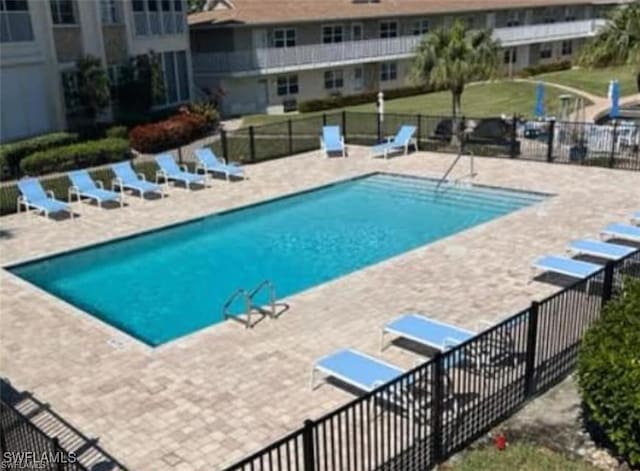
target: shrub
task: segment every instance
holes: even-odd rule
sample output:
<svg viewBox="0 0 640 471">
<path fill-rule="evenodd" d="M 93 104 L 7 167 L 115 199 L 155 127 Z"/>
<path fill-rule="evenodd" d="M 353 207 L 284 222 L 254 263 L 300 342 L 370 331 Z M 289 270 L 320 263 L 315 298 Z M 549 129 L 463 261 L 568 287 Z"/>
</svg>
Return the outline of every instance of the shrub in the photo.
<svg viewBox="0 0 640 471">
<path fill-rule="evenodd" d="M 572 65 L 570 61 L 566 60 L 564 61 L 557 62 L 546 64 L 542 64 L 530 66 L 525 68 L 520 71 L 517 75 L 525 78 L 541 74 L 571 69 Z"/>
<path fill-rule="evenodd" d="M 624 294 L 606 305 L 601 318 L 586 334 L 580 348 L 578 363 L 578 382 L 584 402 L 591 417 L 620 454 L 626 458 L 632 466 L 640 466 L 640 280 L 628 278 L 625 282 Z"/>
<path fill-rule="evenodd" d="M 209 101 L 203 101 L 201 102 L 194 102 L 189 105 L 189 112 L 203 117 L 206 121 L 209 129 L 215 129 L 219 125 L 220 117 L 215 104 Z"/>
<path fill-rule="evenodd" d="M 308 112 L 322 111 L 331 109 L 368 103 L 376 103 L 378 92 L 367 92 L 362 94 L 341 96 L 332 96 L 327 98 L 310 100 L 300 102 L 298 106 L 298 110 L 303 113 Z M 431 92 L 436 90 L 427 86 L 418 86 L 416 87 L 405 87 L 396 89 L 392 89 L 384 91 L 384 95 L 385 99 L 391 99 L 417 95 Z"/>
<path fill-rule="evenodd" d="M 105 130 L 105 137 L 110 138 L 128 139 L 128 130 L 126 126 L 113 126 Z"/>
<path fill-rule="evenodd" d="M 123 139 L 109 138 L 84 142 L 37 152 L 30 155 L 22 160 L 21 167 L 24 173 L 30 175 L 40 175 L 49 173 L 84 168 L 124 160 L 130 157 L 128 142 Z"/>
<path fill-rule="evenodd" d="M 62 132 L 57 132 L 43 135 L 28 139 L 6 144 L 0 145 L 0 170 L 3 175 L 17 175 L 21 160 L 27 156 L 36 152 L 56 147 L 70 144 L 78 140 L 77 134 Z"/>
<path fill-rule="evenodd" d="M 182 113 L 160 122 L 138 126 L 130 131 L 129 136 L 131 147 L 142 153 L 155 153 L 174 148 L 187 144 L 205 135 L 208 129 L 208 125 L 206 119 L 198 114 L 188 113 Z"/>
</svg>

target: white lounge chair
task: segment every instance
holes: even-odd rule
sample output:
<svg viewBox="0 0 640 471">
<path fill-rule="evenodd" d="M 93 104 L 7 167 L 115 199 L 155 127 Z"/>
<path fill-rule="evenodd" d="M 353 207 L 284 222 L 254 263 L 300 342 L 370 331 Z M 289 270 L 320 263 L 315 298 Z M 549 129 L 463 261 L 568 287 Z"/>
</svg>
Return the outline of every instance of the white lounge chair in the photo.
<svg viewBox="0 0 640 471">
<path fill-rule="evenodd" d="M 372 147 L 370 151 L 372 157 L 383 156 L 386 160 L 391 152 L 404 151 L 404 154 L 407 155 L 411 146 L 413 146 L 416 151 L 418 148 L 417 140 L 414 135 L 418 127 L 409 125 L 403 125 L 394 137 L 388 137 L 386 142 Z"/>
<path fill-rule="evenodd" d="M 178 166 L 174 158 L 171 154 L 162 154 L 155 157 L 156 162 L 160 168 L 156 173 L 156 183 L 158 184 L 160 180 L 164 180 L 168 184 L 169 181 L 180 181 L 184 183 L 189 190 L 194 183 L 200 183 L 205 185 L 205 176 L 193 173 L 187 171 L 186 165 Z"/>
<path fill-rule="evenodd" d="M 21 194 L 17 199 L 17 212 L 19 213 L 24 206 L 26 211 L 32 208 L 44 214 L 47 219 L 50 214 L 65 211 L 69 212 L 72 219 L 75 215 L 67 203 L 55 199 L 53 191 L 45 191 L 39 181 L 34 178 L 23 178 L 16 183 Z"/>
<path fill-rule="evenodd" d="M 96 202 L 101 208 L 103 203 L 109 201 L 115 201 L 119 202 L 120 206 L 124 207 L 124 201 L 123 194 L 109 190 L 105 190 L 102 181 L 98 180 L 94 181 L 86 170 L 78 170 L 67 173 L 72 183 L 68 190 L 68 198 L 71 202 L 74 195 L 79 202 L 83 198 L 87 198 Z"/>
<path fill-rule="evenodd" d="M 136 174 L 132 167 L 130 162 L 126 161 L 112 165 L 111 167 L 116 177 L 112 181 L 112 190 L 120 189 L 120 191 L 129 190 L 137 191 L 142 198 L 145 193 L 157 192 L 160 193 L 161 197 L 164 197 L 164 193 L 160 185 L 147 181 L 143 173 Z"/>
<path fill-rule="evenodd" d="M 568 245 L 567 249 L 574 254 L 583 255 L 588 255 L 609 260 L 619 260 L 623 258 L 636 250 L 635 248 L 627 246 L 594 240 L 583 239 L 573 241 Z"/>
<path fill-rule="evenodd" d="M 234 164 L 227 164 L 221 161 L 214 153 L 212 149 L 203 147 L 194 151 L 197 160 L 196 169 L 196 174 L 201 171 L 205 174 L 210 173 L 222 173 L 228 181 L 233 176 L 234 177 L 245 178 L 244 170 L 240 165 Z"/>
<path fill-rule="evenodd" d="M 385 346 L 385 335 L 390 334 L 409 339 L 417 343 L 442 351 L 446 350 L 470 339 L 476 335 L 475 332 L 429 318 L 419 314 L 405 314 L 389 322 L 383 326 L 381 337 L 381 351 Z"/>
<path fill-rule="evenodd" d="M 601 234 L 607 236 L 636 242 L 640 242 L 640 227 L 624 223 L 613 223 L 605 227 L 601 232 Z"/>
</svg>

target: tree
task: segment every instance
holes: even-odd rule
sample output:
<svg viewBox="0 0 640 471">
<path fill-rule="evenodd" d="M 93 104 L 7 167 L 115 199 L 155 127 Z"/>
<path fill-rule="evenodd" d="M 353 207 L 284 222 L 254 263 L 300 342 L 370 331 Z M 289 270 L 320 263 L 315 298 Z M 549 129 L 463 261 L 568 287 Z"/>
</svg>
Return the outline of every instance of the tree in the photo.
<svg viewBox="0 0 640 471">
<path fill-rule="evenodd" d="M 146 113 L 152 108 L 154 104 L 161 103 L 164 99 L 166 92 L 160 56 L 153 51 L 149 51 L 149 53 L 131 57 L 128 64 L 122 70 L 121 82 L 118 86 L 116 92 L 118 96 L 119 106 L 122 111 L 138 113 Z"/>
<path fill-rule="evenodd" d="M 97 115 L 108 107 L 110 103 L 110 98 L 109 81 L 108 76 L 99 58 L 88 55 L 79 59 L 76 64 L 76 68 L 78 73 L 78 101 L 86 117 L 94 123 Z"/>
<path fill-rule="evenodd" d="M 414 82 L 420 84 L 427 84 L 436 89 L 449 89 L 452 95 L 452 107 L 453 129 L 458 130 L 458 118 L 462 113 L 462 107 L 461 100 L 465 85 L 470 81 L 486 79 L 493 77 L 499 69 L 499 42 L 493 39 L 491 30 L 468 30 L 462 21 L 456 21 L 451 28 L 441 28 L 424 36 L 416 50 L 416 55 L 412 64 L 411 77 Z"/>
<path fill-rule="evenodd" d="M 632 4 L 620 7 L 613 12 L 608 23 L 599 33 L 586 44 L 579 59 L 580 64 L 589 67 L 600 67 L 620 65 L 632 65 L 635 69 L 638 91 L 640 91 L 640 0 L 636 0 Z"/>
</svg>

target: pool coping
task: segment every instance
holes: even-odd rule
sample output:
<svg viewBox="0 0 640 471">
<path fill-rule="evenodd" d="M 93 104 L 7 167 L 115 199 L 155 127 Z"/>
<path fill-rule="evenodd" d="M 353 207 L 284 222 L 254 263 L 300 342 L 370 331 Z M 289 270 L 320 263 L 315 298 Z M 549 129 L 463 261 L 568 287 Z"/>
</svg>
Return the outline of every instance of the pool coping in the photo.
<svg viewBox="0 0 640 471">
<path fill-rule="evenodd" d="M 417 180 L 439 182 L 441 178 L 414 174 L 384 171 L 370 171 L 346 178 L 342 178 L 323 184 L 215 212 L 149 228 L 131 233 L 110 238 L 99 242 L 84 244 L 77 247 L 47 253 L 23 260 L 13 261 L 0 266 L 3 271 L 17 281 L 33 289 L 64 307 L 72 310 L 75 315 L 80 315 L 89 322 L 97 322 L 98 326 L 106 327 L 106 333 L 113 337 L 105 342 L 115 349 L 124 349 L 128 345 L 117 338 L 122 337 L 132 344 L 148 353 L 175 346 L 176 342 L 201 334 L 210 329 L 224 324 L 231 319 L 226 319 L 200 328 L 155 346 L 104 320 L 99 316 L 81 308 L 12 272 L 14 268 L 93 249 L 110 244 L 149 235 L 161 231 L 197 222 L 209 218 L 221 216 L 284 200 L 349 182 L 359 180 L 378 175 Z M 524 193 L 545 198 L 502 215 L 498 219 L 545 202 L 546 198 L 553 197 L 557 194 L 532 190 L 468 182 L 447 179 L 442 181 L 448 185 L 481 188 L 512 193 Z M 443 238 L 427 243 L 372 264 L 334 278 L 279 299 L 284 300 L 302 293 L 393 259 L 432 244 L 453 237 L 461 232 L 457 232 Z M 491 223 L 493 219 L 466 229 L 462 232 Z"/>
</svg>

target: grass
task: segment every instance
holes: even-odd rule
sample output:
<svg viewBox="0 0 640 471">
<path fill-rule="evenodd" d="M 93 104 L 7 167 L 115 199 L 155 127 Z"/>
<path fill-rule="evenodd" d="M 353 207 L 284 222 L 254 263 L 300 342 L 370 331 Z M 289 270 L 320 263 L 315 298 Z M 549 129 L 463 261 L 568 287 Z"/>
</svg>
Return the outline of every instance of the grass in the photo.
<svg viewBox="0 0 640 471">
<path fill-rule="evenodd" d="M 583 461 L 576 461 L 543 447 L 522 443 L 516 443 L 509 446 L 502 452 L 492 447 L 471 451 L 465 454 L 459 461 L 439 467 L 443 471 L 483 471 L 487 470 L 498 471 L 594 471 L 598 469 Z"/>
<path fill-rule="evenodd" d="M 529 116 L 533 114 L 535 102 L 535 83 L 502 81 L 500 82 L 482 83 L 471 85 L 466 88 L 462 98 L 463 111 L 466 116 L 475 117 L 482 117 L 518 114 Z M 451 112 L 451 95 L 449 91 L 432 93 L 385 101 L 385 113 L 419 114 L 437 116 L 449 116 Z M 243 119 L 243 126 L 266 124 L 288 119 L 295 119 L 317 115 L 323 113 L 303 113 L 285 116 L 260 114 L 248 116 Z M 546 93 L 546 107 L 549 113 L 553 114 L 558 108 L 559 102 L 558 97 L 566 92 L 548 86 Z M 360 105 L 344 108 L 349 111 L 361 111 L 376 112 L 375 104 Z M 329 110 L 332 113 L 340 110 Z"/>
<path fill-rule="evenodd" d="M 535 79 L 541 79 L 545 81 L 561 84 L 580 89 L 597 96 L 607 97 L 609 81 L 613 79 L 619 80 L 621 89 L 621 95 L 625 96 L 638 93 L 635 76 L 630 66 L 622 66 L 620 67 L 614 67 L 588 70 L 580 69 L 574 69 L 548 73 L 536 76 Z"/>
</svg>

